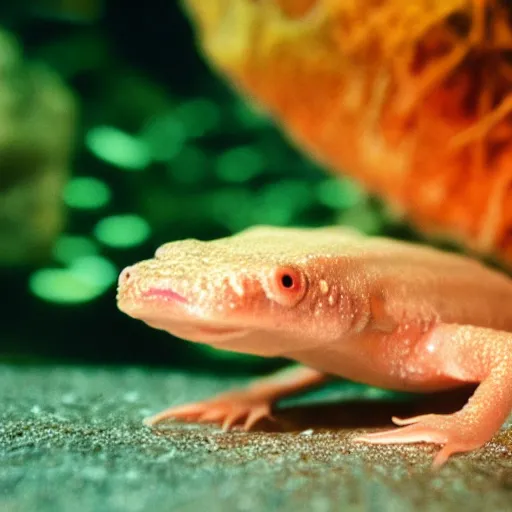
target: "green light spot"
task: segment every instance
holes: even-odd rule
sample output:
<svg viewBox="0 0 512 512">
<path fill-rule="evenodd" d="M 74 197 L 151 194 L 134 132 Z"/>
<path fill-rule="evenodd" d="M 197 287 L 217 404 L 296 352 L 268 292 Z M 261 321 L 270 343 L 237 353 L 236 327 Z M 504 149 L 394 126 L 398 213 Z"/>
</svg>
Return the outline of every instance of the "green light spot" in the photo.
<svg viewBox="0 0 512 512">
<path fill-rule="evenodd" d="M 98 249 L 95 243 L 92 239 L 81 236 L 69 235 L 62 235 L 57 240 L 53 248 L 53 256 L 57 262 L 69 265 L 78 258 L 86 256 L 97 255 Z"/>
<path fill-rule="evenodd" d="M 247 102 L 239 101 L 234 102 L 234 114 L 243 125 L 249 128 L 258 128 L 269 125 L 268 118 L 263 115 L 261 111 L 258 110 L 252 105 Z"/>
<path fill-rule="evenodd" d="M 198 183 L 205 179 L 208 173 L 209 167 L 209 160 L 206 154 L 200 149 L 194 146 L 185 146 L 182 150 L 168 165 L 168 175 L 170 180 L 176 183 L 180 183 L 189 185 Z"/>
<path fill-rule="evenodd" d="M 185 127 L 182 121 L 172 114 L 163 115 L 155 117 L 148 122 L 141 132 L 141 138 L 147 145 L 152 157 L 155 161 L 164 162 L 168 161 L 180 153 L 186 141 L 186 132 Z"/>
<path fill-rule="evenodd" d="M 118 272 L 114 264 L 105 258 L 100 256 L 85 256 L 75 260 L 70 267 L 70 272 L 72 272 L 74 276 L 93 286 L 106 289 L 117 280 Z"/>
<path fill-rule="evenodd" d="M 267 223 L 273 225 L 287 225 L 291 224 L 295 216 L 310 206 L 312 202 L 312 197 L 311 186 L 306 182 L 295 180 L 284 180 L 268 186 L 259 194 L 253 221 L 260 223 Z"/>
<path fill-rule="evenodd" d="M 371 208 L 365 203 L 361 203 L 361 204 L 342 212 L 338 216 L 337 223 L 354 227 L 360 231 L 369 235 L 376 235 L 382 232 L 383 219 L 379 213 Z"/>
<path fill-rule="evenodd" d="M 98 222 L 94 229 L 94 234 L 99 241 L 108 246 L 116 248 L 129 248 L 137 246 L 145 242 L 150 236 L 150 228 L 148 223 L 142 218 L 136 215 L 129 215 L 127 214 L 108 217 L 103 219 Z"/>
<path fill-rule="evenodd" d="M 105 291 L 105 287 L 94 285 L 67 269 L 57 269 L 45 268 L 37 271 L 32 274 L 29 279 L 29 287 L 32 293 L 39 298 L 49 302 L 61 304 L 76 304 L 90 301 L 98 297 Z"/>
<path fill-rule="evenodd" d="M 364 192 L 356 183 L 351 180 L 347 179 L 340 180 L 336 179 L 328 179 L 321 182 L 317 188 L 317 196 L 320 203 L 333 209 L 347 209 L 353 207 L 362 201 L 364 197 Z"/>
<path fill-rule="evenodd" d="M 262 173 L 264 169 L 265 161 L 262 154 L 250 146 L 241 146 L 228 150 L 219 156 L 216 163 L 216 169 L 218 177 L 226 182 L 242 183 L 247 181 Z"/>
<path fill-rule="evenodd" d="M 217 189 L 211 194 L 209 204 L 212 218 L 220 224 L 225 226 L 232 232 L 236 232 L 250 225 L 254 209 L 254 195 L 246 188 L 230 188 L 228 189 Z"/>
<path fill-rule="evenodd" d="M 201 137 L 216 130 L 220 124 L 220 110 L 218 106 L 210 100 L 205 98 L 197 98 L 190 101 L 184 102 L 177 106 L 174 112 L 175 116 L 182 121 L 187 136 L 192 138 Z"/>
<path fill-rule="evenodd" d="M 86 147 L 98 158 L 124 170 L 137 171 L 145 169 L 149 164 L 151 159 L 148 147 L 143 141 L 114 127 L 108 126 L 99 126 L 89 130 L 85 139 Z"/>
<path fill-rule="evenodd" d="M 390 392 L 386 390 L 378 388 L 372 387 L 368 387 L 364 392 L 366 396 L 366 397 L 374 399 L 382 399 L 388 396 L 390 396 Z"/>
<path fill-rule="evenodd" d="M 265 187 L 263 196 L 267 202 L 276 204 L 281 203 L 292 210 L 296 211 L 304 208 L 310 205 L 312 201 L 312 194 L 310 184 L 304 181 L 296 180 L 282 180 L 266 187 Z"/>
<path fill-rule="evenodd" d="M 262 360 L 262 357 L 248 354 L 243 354 L 226 350 L 219 349 L 209 345 L 205 344 L 197 344 L 195 348 L 213 358 L 217 360 L 231 361 L 236 362 L 241 362 L 256 363 Z"/>
<path fill-rule="evenodd" d="M 102 181 L 96 178 L 90 177 L 77 177 L 71 179 L 67 184 L 64 190 L 64 202 L 70 207 L 80 209 L 97 209 L 103 207 L 110 201 L 111 195 L 109 187 Z"/>
</svg>

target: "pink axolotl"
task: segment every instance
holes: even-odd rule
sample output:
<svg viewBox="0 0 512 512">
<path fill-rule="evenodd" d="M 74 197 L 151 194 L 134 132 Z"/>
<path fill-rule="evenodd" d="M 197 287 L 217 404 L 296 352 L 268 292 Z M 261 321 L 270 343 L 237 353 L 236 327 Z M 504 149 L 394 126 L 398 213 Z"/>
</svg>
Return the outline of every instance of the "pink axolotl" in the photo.
<svg viewBox="0 0 512 512">
<path fill-rule="evenodd" d="M 331 377 L 341 377 L 393 390 L 428 392 L 478 383 L 475 393 L 461 410 L 449 415 L 428 414 L 406 419 L 392 418 L 400 428 L 357 436 L 353 441 L 380 444 L 428 442 L 443 445 L 433 463 L 441 466 L 452 453 L 470 451 L 485 444 L 501 427 L 512 408 L 512 279 L 474 260 L 429 247 L 382 238 L 370 238 L 348 228 L 280 228 L 260 226 L 229 237 L 212 241 L 183 240 L 165 244 L 156 251 L 155 257 L 124 269 L 119 278 L 118 306 L 126 314 L 186 340 L 208 344 L 217 348 L 256 355 L 288 357 L 304 366 L 256 381 L 245 389 L 228 392 L 200 402 L 173 407 L 145 421 L 149 426 L 168 418 L 217 422 L 228 428 L 241 421 L 247 430 L 258 420 L 270 414 L 272 404 L 283 397 L 317 385 Z"/>
</svg>

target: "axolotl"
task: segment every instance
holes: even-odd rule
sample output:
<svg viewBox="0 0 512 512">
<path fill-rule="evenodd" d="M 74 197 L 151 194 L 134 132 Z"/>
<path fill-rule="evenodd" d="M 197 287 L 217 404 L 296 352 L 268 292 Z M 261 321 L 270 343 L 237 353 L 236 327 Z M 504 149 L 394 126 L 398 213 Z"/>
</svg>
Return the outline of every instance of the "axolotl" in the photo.
<svg viewBox="0 0 512 512">
<path fill-rule="evenodd" d="M 428 393 L 476 383 L 476 390 L 463 408 L 451 414 L 427 414 L 405 419 L 392 418 L 398 428 L 355 436 L 353 442 L 388 444 L 425 442 L 443 445 L 433 460 L 434 466 L 442 465 L 453 453 L 471 451 L 488 442 L 504 423 L 512 408 L 512 280 L 507 275 L 465 256 L 427 246 L 379 237 L 369 237 L 347 227 L 287 228 L 257 226 L 232 236 L 211 241 L 185 240 L 170 242 L 158 248 L 153 258 L 135 264 L 120 272 L 118 287 L 118 307 L 129 316 L 191 342 L 205 343 L 220 349 L 269 357 L 284 357 L 301 364 L 296 368 L 254 381 L 245 388 L 227 392 L 199 402 L 174 406 L 144 421 L 150 426 L 168 418 L 219 423 L 225 430 L 240 422 L 246 430 L 271 412 L 271 406 L 280 399 L 320 384 L 330 378 L 339 377 L 392 390 Z"/>
</svg>

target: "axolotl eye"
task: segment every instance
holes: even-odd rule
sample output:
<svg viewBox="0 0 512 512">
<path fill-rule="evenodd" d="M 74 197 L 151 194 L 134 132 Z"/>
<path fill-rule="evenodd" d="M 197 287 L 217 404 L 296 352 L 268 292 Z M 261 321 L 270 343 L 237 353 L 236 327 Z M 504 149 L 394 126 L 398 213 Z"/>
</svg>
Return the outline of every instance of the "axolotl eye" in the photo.
<svg viewBox="0 0 512 512">
<path fill-rule="evenodd" d="M 307 288 L 307 280 L 305 274 L 297 268 L 289 266 L 283 266 L 275 269 L 271 275 L 269 281 L 269 290 L 272 299 L 281 305 L 291 307 L 298 303 L 305 295 Z"/>
</svg>

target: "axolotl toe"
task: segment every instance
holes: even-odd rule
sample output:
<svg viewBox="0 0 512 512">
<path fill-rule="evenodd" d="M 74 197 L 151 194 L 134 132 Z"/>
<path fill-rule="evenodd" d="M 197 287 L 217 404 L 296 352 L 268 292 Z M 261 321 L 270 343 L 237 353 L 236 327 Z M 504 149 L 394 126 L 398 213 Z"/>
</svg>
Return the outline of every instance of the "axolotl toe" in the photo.
<svg viewBox="0 0 512 512">
<path fill-rule="evenodd" d="M 452 453 L 469 451 L 484 445 L 501 428 L 512 408 L 512 279 L 471 259 L 425 246 L 364 235 L 348 228 L 282 228 L 262 226 L 251 228 L 233 236 L 211 241 L 186 240 L 167 243 L 157 250 L 154 257 L 124 269 L 119 278 L 118 305 L 124 313 L 188 341 L 208 344 L 220 349 L 269 357 L 280 356 L 301 363 L 300 367 L 255 381 L 248 388 L 225 393 L 204 401 L 172 407 L 145 421 L 151 425 L 170 417 L 191 421 L 209 421 L 221 423 L 225 429 L 240 422 L 248 429 L 261 418 L 270 414 L 272 404 L 284 397 L 319 384 L 329 378 L 340 377 L 393 390 L 425 392 L 447 389 L 474 383 L 479 386 L 464 408 L 450 415 L 430 414 L 407 419 L 393 419 L 400 428 L 360 436 L 353 441 L 378 444 L 427 442 L 443 445 L 433 464 L 442 465 Z"/>
</svg>

